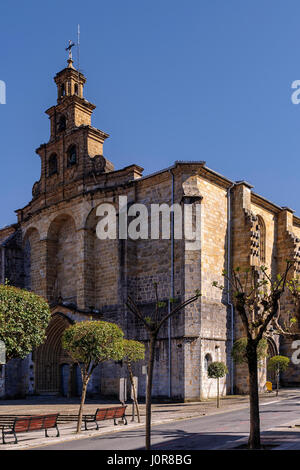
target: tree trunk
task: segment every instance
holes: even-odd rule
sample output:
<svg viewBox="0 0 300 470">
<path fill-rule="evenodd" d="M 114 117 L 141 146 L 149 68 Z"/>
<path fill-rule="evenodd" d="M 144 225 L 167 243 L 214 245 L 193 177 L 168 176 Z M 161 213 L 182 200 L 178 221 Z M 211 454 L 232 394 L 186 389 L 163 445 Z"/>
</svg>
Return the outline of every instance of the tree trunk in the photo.
<svg viewBox="0 0 300 470">
<path fill-rule="evenodd" d="M 83 381 L 82 391 L 81 400 L 79 411 L 77 426 L 77 433 L 80 433 L 81 431 L 82 422 L 83 408 L 85 402 L 87 386 L 88 384 L 88 379 L 85 378 Z"/>
<path fill-rule="evenodd" d="M 260 449 L 261 445 L 260 438 L 260 425 L 259 406 L 258 383 L 258 373 L 257 366 L 258 368 L 257 353 L 257 344 L 252 340 L 248 339 L 247 348 L 247 355 L 249 375 L 249 388 L 250 410 L 250 433 L 248 443 L 248 447 L 251 449 Z"/>
<path fill-rule="evenodd" d="M 146 396 L 146 440 L 145 444 L 146 450 L 151 450 L 151 409 L 152 399 L 151 395 L 152 391 L 153 369 L 154 365 L 154 357 L 155 347 L 157 335 L 152 333 L 150 333 L 149 355 L 147 375 L 148 375 L 147 387 Z"/>
<path fill-rule="evenodd" d="M 220 402 L 219 387 L 219 378 L 217 378 L 217 408 L 221 407 L 220 406 Z"/>
<path fill-rule="evenodd" d="M 138 420 L 138 423 L 140 423 L 140 415 L 139 408 L 138 404 L 136 391 L 134 381 L 133 373 L 132 372 L 131 365 L 132 364 L 128 363 L 128 369 L 130 378 L 131 386 L 132 384 L 133 398 L 134 404 L 136 408 Z"/>
</svg>

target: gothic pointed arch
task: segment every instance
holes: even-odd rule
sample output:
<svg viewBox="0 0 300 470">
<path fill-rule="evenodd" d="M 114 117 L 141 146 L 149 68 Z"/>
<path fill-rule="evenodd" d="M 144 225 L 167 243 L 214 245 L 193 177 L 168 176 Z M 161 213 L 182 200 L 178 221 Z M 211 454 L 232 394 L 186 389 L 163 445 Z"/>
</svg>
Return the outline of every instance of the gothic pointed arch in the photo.
<svg viewBox="0 0 300 470">
<path fill-rule="evenodd" d="M 36 393 L 45 394 L 60 394 L 62 388 L 61 365 L 66 364 L 72 364 L 73 360 L 69 355 L 62 347 L 62 337 L 63 333 L 73 322 L 65 315 L 57 311 L 52 317 L 46 331 L 46 340 L 34 353 L 33 357 L 35 364 L 35 385 Z"/>
</svg>

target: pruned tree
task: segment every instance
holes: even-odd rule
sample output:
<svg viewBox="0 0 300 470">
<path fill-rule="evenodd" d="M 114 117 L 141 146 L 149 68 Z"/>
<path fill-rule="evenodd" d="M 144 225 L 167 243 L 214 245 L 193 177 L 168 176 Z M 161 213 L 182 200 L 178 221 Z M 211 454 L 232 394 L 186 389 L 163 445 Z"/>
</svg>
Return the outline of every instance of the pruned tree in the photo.
<svg viewBox="0 0 300 470">
<path fill-rule="evenodd" d="M 248 337 L 242 337 L 234 342 L 232 350 L 231 355 L 233 359 L 236 364 L 248 364 L 247 353 L 247 349 Z M 258 365 L 267 357 L 268 343 L 266 339 L 262 338 L 259 342 L 257 346 L 257 357 Z"/>
<path fill-rule="evenodd" d="M 85 402 L 87 386 L 94 370 L 100 363 L 110 360 L 119 361 L 124 357 L 123 332 L 116 324 L 103 321 L 84 321 L 76 323 L 65 330 L 62 337 L 62 345 L 64 349 L 68 351 L 73 360 L 78 363 L 81 371 L 82 385 L 81 401 L 79 410 L 77 426 L 77 433 L 81 432 L 83 408 Z"/>
<path fill-rule="evenodd" d="M 220 378 L 224 377 L 228 372 L 228 369 L 226 365 L 222 362 L 217 362 L 217 361 L 209 364 L 208 369 L 208 377 L 210 378 L 217 379 L 217 406 L 219 409 L 220 405 L 220 389 L 219 384 Z"/>
<path fill-rule="evenodd" d="M 0 339 L 4 342 L 6 350 L 6 361 L 15 358 L 24 358 L 31 352 L 43 343 L 46 338 L 45 334 L 51 315 L 49 306 L 46 300 L 35 293 L 6 284 L 0 285 Z"/>
<path fill-rule="evenodd" d="M 145 356 L 145 345 L 142 343 L 137 341 L 124 339 L 124 356 L 123 360 L 126 364 L 128 369 L 131 386 L 132 388 L 134 405 L 136 409 L 137 413 L 138 421 L 140 424 L 140 415 L 137 396 L 137 391 L 135 387 L 134 378 L 132 368 L 132 363 L 137 361 L 144 360 Z"/>
<path fill-rule="evenodd" d="M 155 307 L 151 313 L 145 316 L 131 296 L 128 296 L 126 304 L 128 309 L 144 327 L 149 335 L 149 351 L 147 373 L 148 371 L 148 377 L 146 395 L 146 431 L 145 444 L 146 450 L 150 450 L 151 446 L 151 416 L 152 394 L 153 371 L 154 365 L 154 356 L 155 348 L 159 332 L 164 323 L 170 318 L 190 304 L 196 301 L 201 295 L 198 289 L 195 293 L 195 295 L 171 309 L 168 313 L 164 313 L 163 310 L 167 304 L 163 301 L 159 301 L 158 296 L 157 284 L 154 282 L 155 296 Z M 170 305 L 177 302 L 174 298 L 169 299 Z"/>
<path fill-rule="evenodd" d="M 257 351 L 258 345 L 262 338 L 276 334 L 292 334 L 291 328 L 295 323 L 295 318 L 290 314 L 288 319 L 283 320 L 280 315 L 279 301 L 281 297 L 287 288 L 289 282 L 288 277 L 293 262 L 287 261 L 285 270 L 283 274 L 278 274 L 275 280 L 270 277 L 265 266 L 258 268 L 246 269 L 243 271 L 238 267 L 230 273 L 223 271 L 223 275 L 229 284 L 231 291 L 235 308 L 242 322 L 247 339 L 246 353 L 249 377 L 250 419 L 250 432 L 248 446 L 251 449 L 258 449 L 261 447 L 260 432 L 259 399 L 258 388 L 258 358 Z M 212 285 L 224 291 L 224 286 L 219 285 L 216 281 Z"/>
<path fill-rule="evenodd" d="M 269 361 L 267 366 L 268 370 L 269 370 L 275 373 L 276 381 L 276 396 L 278 396 L 279 390 L 279 385 L 280 373 L 285 371 L 288 368 L 290 360 L 288 357 L 279 355 L 278 355 L 271 357 Z"/>
</svg>

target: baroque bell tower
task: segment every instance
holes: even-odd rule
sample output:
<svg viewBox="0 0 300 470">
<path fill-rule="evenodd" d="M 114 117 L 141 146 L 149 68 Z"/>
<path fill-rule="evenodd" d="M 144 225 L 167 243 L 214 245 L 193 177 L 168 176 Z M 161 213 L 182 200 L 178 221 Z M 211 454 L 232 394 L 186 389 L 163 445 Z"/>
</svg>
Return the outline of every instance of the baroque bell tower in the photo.
<svg viewBox="0 0 300 470">
<path fill-rule="evenodd" d="M 75 186 L 84 192 L 84 182 L 96 174 L 113 171 L 114 167 L 103 155 L 103 143 L 109 135 L 91 125 L 91 117 L 96 106 L 85 99 L 83 95 L 86 78 L 82 73 L 74 68 L 71 50 L 69 46 L 69 55 L 67 67 L 57 73 L 54 78 L 57 88 L 57 104 L 45 111 L 50 120 L 50 138 L 48 142 L 40 146 L 35 152 L 41 157 L 41 179 L 33 186 L 33 198 L 44 195 L 48 202 L 53 202 L 74 195 Z"/>
</svg>

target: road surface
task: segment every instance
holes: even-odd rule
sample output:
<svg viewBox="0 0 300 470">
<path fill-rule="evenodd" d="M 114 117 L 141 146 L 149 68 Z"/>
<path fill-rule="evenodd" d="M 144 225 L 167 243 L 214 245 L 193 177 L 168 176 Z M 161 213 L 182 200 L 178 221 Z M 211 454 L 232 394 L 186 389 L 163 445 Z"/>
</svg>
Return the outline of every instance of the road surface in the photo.
<svg viewBox="0 0 300 470">
<path fill-rule="evenodd" d="M 249 408 L 215 414 L 192 419 L 180 420 L 152 426 L 152 450 L 211 450 L 230 445 L 231 443 L 249 434 Z M 130 425 L 124 431 L 88 438 L 39 447 L 31 450 L 143 450 L 145 441 L 144 428 L 130 430 Z M 279 399 L 271 403 L 261 404 L 260 408 L 261 424 L 261 432 L 274 428 L 280 433 L 280 427 L 289 423 L 300 422 L 300 399 L 296 398 Z"/>
</svg>

